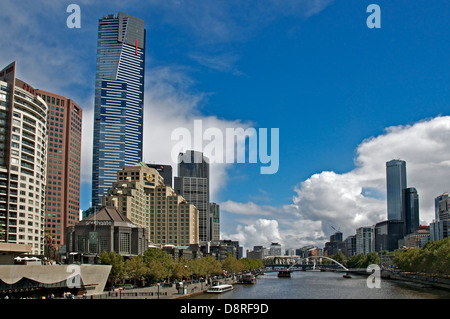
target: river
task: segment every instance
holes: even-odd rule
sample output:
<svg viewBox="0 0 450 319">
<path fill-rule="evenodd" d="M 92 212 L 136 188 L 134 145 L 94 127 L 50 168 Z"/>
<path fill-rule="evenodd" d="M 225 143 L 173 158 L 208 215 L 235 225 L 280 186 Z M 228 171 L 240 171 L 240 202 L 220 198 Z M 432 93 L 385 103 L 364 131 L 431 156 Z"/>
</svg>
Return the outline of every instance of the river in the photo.
<svg viewBox="0 0 450 319">
<path fill-rule="evenodd" d="M 233 290 L 225 293 L 219 294 L 204 293 L 196 296 L 190 296 L 191 299 L 319 299 L 428 299 L 450 299 L 450 290 L 439 289 L 421 284 L 412 283 L 408 283 L 400 281 L 381 279 L 381 283 L 380 288 L 369 288 L 367 285 L 367 276 L 357 275 L 352 275 L 352 278 L 348 279 L 342 277 L 343 274 L 338 272 L 319 272 L 297 271 L 291 273 L 291 278 L 278 278 L 276 272 L 258 276 L 257 283 L 253 285 L 249 285 L 235 284 Z"/>
</svg>

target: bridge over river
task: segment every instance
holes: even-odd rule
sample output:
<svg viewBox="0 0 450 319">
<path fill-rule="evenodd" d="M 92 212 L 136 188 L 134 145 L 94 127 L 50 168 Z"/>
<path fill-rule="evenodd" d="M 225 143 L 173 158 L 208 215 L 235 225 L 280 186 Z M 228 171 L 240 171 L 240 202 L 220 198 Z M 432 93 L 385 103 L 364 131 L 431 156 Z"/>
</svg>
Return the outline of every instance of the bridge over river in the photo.
<svg viewBox="0 0 450 319">
<path fill-rule="evenodd" d="M 272 256 L 264 258 L 263 262 L 266 267 L 265 272 L 278 272 L 280 277 L 290 277 L 290 272 L 295 271 L 316 270 L 316 271 L 333 269 L 335 271 L 350 271 L 346 267 L 334 259 L 326 256 L 312 256 L 308 257 L 290 256 Z M 323 263 L 324 260 L 330 261 L 332 263 Z"/>
</svg>

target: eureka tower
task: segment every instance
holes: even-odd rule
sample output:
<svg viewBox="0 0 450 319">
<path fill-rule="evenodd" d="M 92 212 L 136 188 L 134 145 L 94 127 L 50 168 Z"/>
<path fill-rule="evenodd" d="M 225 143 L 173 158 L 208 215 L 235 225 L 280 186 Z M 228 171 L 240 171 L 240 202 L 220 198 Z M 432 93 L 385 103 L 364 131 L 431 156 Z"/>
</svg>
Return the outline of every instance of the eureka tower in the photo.
<svg viewBox="0 0 450 319">
<path fill-rule="evenodd" d="M 93 161 L 92 168 L 92 206 L 97 207 L 101 205 L 103 196 L 117 178 L 117 172 L 125 166 L 132 166 L 142 161 L 143 129 L 144 76 L 145 68 L 145 45 L 146 33 L 143 20 L 121 12 L 116 15 L 105 16 L 99 20 L 97 51 L 94 111 Z"/>
</svg>

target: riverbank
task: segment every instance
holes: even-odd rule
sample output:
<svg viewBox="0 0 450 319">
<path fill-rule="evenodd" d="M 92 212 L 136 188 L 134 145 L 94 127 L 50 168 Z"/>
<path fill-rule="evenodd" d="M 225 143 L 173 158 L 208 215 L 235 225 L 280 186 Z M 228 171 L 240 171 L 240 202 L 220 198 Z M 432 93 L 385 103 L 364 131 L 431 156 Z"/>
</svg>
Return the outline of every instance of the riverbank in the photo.
<svg viewBox="0 0 450 319">
<path fill-rule="evenodd" d="M 426 274 L 418 273 L 410 273 L 397 271 L 387 270 L 381 270 L 381 279 L 396 280 L 406 282 L 423 284 L 442 289 L 450 290 L 450 277 L 440 276 L 434 276 Z M 364 270 L 354 270 L 350 269 L 348 272 L 352 274 L 364 275 L 368 276 L 372 274 Z"/>
<path fill-rule="evenodd" d="M 168 285 L 156 285 L 148 287 L 128 289 L 118 289 L 111 291 L 106 291 L 103 293 L 90 297 L 90 299 L 169 299 L 188 298 L 205 292 L 213 285 L 212 281 L 198 281 L 200 282 L 183 283 L 182 286 L 174 284 Z M 238 279 L 231 277 L 221 278 L 219 281 L 224 284 L 236 284 L 237 280 Z"/>
</svg>

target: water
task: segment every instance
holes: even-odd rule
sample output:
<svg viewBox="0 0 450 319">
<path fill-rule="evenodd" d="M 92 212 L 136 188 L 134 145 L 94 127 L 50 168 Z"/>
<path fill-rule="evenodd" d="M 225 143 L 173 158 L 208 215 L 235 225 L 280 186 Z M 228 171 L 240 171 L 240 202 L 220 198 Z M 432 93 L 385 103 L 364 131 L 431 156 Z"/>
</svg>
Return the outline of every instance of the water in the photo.
<svg viewBox="0 0 450 319">
<path fill-rule="evenodd" d="M 450 299 L 450 291 L 431 287 L 422 284 L 408 283 L 397 281 L 381 279 L 381 288 L 367 288 L 367 276 L 352 275 L 351 279 L 342 278 L 343 273 L 333 272 L 310 272 L 298 271 L 292 273 L 290 278 L 278 278 L 276 272 L 259 276 L 256 285 L 234 285 L 234 290 L 220 294 L 203 294 L 189 297 L 193 299 L 318 299 L 425 299 Z"/>
</svg>

